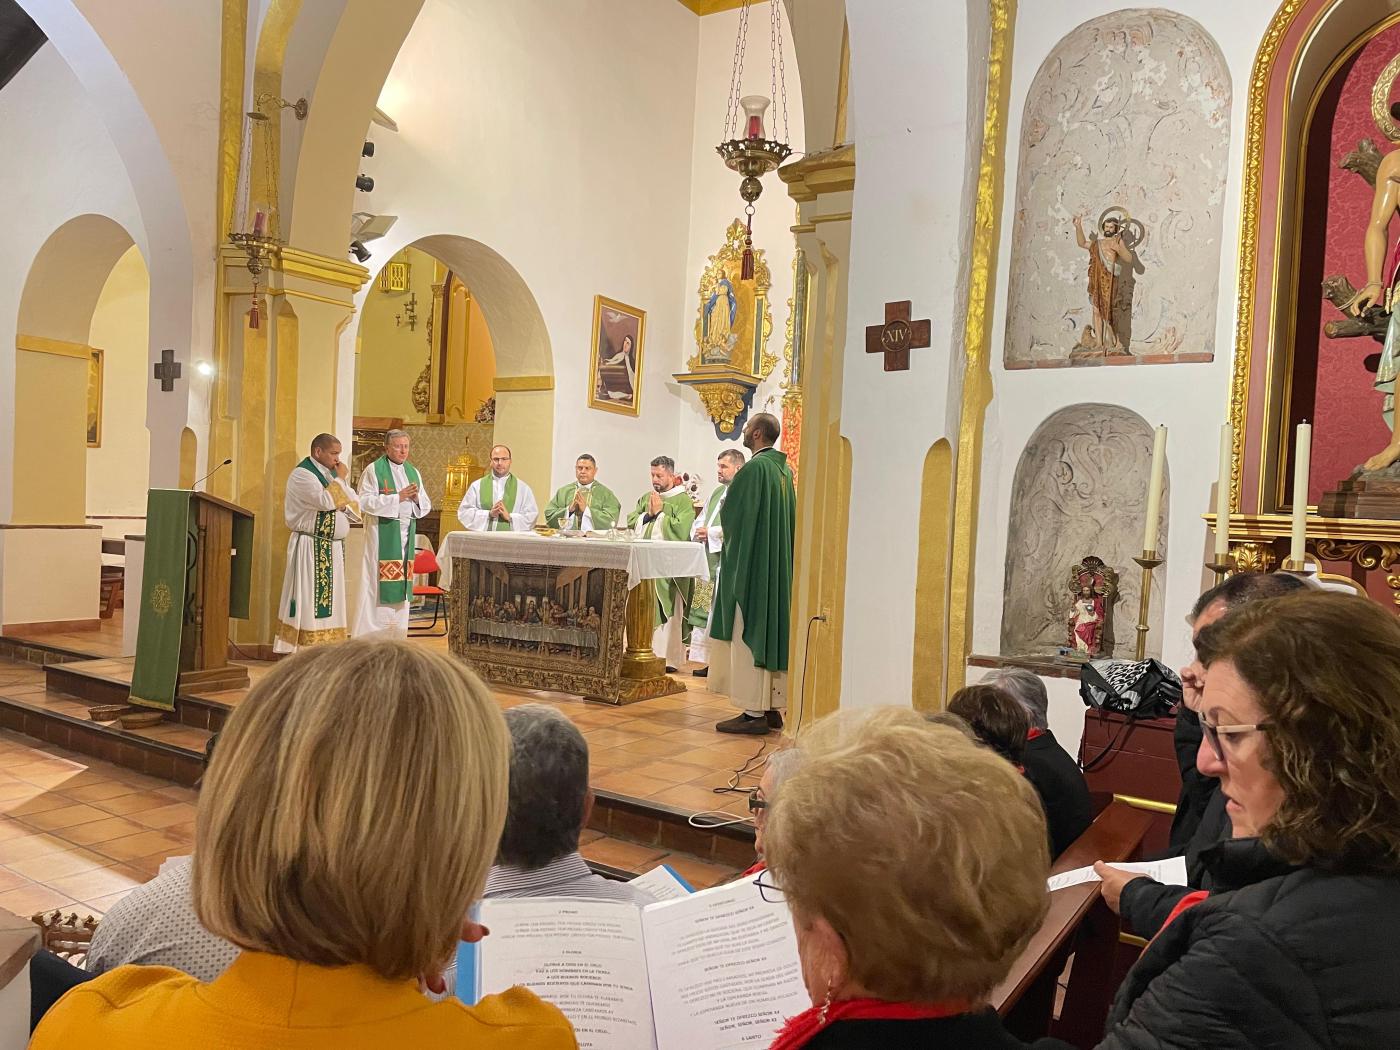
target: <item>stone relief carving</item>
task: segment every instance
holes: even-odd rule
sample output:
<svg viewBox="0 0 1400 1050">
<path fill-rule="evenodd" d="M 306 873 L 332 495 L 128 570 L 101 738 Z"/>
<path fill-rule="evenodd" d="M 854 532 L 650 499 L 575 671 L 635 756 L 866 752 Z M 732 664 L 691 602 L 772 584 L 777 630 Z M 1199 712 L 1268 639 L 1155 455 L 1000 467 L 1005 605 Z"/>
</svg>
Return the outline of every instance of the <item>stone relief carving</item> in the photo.
<svg viewBox="0 0 1400 1050">
<path fill-rule="evenodd" d="M 1007 368 L 1204 361 L 1213 359 L 1232 88 L 1226 62 L 1213 38 L 1191 18 L 1158 8 L 1118 11 L 1082 24 L 1057 43 L 1036 74 L 1025 100 L 1014 210 L 1005 360 Z M 1086 254 L 1073 232 L 1076 216 L 1088 225 L 1110 208 L 1131 216 L 1139 228 L 1129 261 L 1117 260 L 1112 293 L 1105 291 L 1104 312 L 1112 311 L 1114 329 L 1107 341 L 1086 294 Z"/>
<path fill-rule="evenodd" d="M 1069 406 L 1054 413 L 1037 428 L 1021 455 L 1014 478 L 1006 554 L 1001 650 L 1003 656 L 1053 655 L 1066 646 L 1065 581 L 1088 549 L 1119 574 L 1118 609 L 1132 617 L 1138 608 L 1141 572 L 1131 559 L 1141 553 L 1153 438 L 1152 426 L 1134 412 L 1116 405 L 1089 403 Z M 1160 655 L 1163 569 L 1155 570 L 1149 616 L 1149 655 Z M 1131 629 L 1118 629 L 1102 656 L 1131 660 L 1136 636 Z M 1169 475 L 1164 478 L 1158 549 L 1165 558 L 1170 487 Z"/>
</svg>

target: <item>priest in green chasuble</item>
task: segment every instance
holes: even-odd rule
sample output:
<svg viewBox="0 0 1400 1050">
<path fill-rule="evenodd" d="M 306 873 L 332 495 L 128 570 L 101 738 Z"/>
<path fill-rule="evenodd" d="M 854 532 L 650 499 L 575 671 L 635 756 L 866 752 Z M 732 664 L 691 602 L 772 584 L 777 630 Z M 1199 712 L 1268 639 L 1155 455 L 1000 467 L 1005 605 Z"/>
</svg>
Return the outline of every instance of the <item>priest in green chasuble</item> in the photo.
<svg viewBox="0 0 1400 1050">
<path fill-rule="evenodd" d="M 359 521 L 359 505 L 346 483 L 348 468 L 340 459 L 342 443 L 332 435 L 323 433 L 314 438 L 309 455 L 291 472 L 285 488 L 284 517 L 291 532 L 273 649 L 278 653 L 292 653 L 303 647 L 347 639 L 344 545 L 351 517 Z"/>
<path fill-rule="evenodd" d="M 640 497 L 626 524 L 641 538 L 688 542 L 696 513 L 689 495 L 675 471 L 675 463 L 669 456 L 659 456 L 651 461 L 652 491 Z M 692 580 L 667 579 L 655 580 L 657 601 L 653 652 L 665 660 L 668 671 L 676 669 L 684 658 L 685 605 L 689 602 Z"/>
<path fill-rule="evenodd" d="M 717 486 L 707 499 L 704 508 L 692 525 L 691 539 L 704 545 L 710 572 L 710 581 L 696 581 L 687 618 L 691 628 L 689 656 L 691 662 L 706 665 L 708 661 L 707 637 L 714 592 L 717 582 L 723 544 L 723 527 L 720 521 L 720 514 L 731 480 L 745 462 L 743 451 L 729 447 L 720 453 L 717 462 Z M 708 676 L 708 667 L 703 666 L 692 671 L 693 676 L 704 677 Z"/>
<path fill-rule="evenodd" d="M 513 457 L 509 446 L 497 445 L 491 449 L 491 473 L 475 481 L 469 486 L 459 507 L 458 516 L 463 528 L 469 531 L 528 531 L 534 528 L 539 517 L 538 507 L 530 487 L 511 472 Z"/>
<path fill-rule="evenodd" d="M 758 735 L 782 728 L 788 658 L 796 494 L 786 455 L 775 448 L 781 428 L 775 416 L 761 412 L 752 417 L 744 429 L 744 443 L 753 456 L 732 480 L 719 518 L 725 535 L 709 630 L 710 689 L 728 695 L 741 713 L 716 725 L 719 732 Z"/>
<path fill-rule="evenodd" d="M 431 512 L 431 502 L 417 469 L 408 461 L 410 437 L 405 430 L 393 429 L 386 434 L 384 454 L 364 468 L 357 490 L 365 524 L 363 567 L 352 634 L 356 637 L 386 631 L 395 637 L 407 638 L 413 562 L 416 554 L 416 521 Z"/>
<path fill-rule="evenodd" d="M 614 527 L 620 515 L 620 502 L 613 492 L 596 479 L 598 469 L 595 457 L 585 452 L 577 458 L 575 466 L 576 481 L 560 488 L 546 506 L 544 513 L 546 525 L 552 528 L 581 531 L 602 531 Z"/>
</svg>

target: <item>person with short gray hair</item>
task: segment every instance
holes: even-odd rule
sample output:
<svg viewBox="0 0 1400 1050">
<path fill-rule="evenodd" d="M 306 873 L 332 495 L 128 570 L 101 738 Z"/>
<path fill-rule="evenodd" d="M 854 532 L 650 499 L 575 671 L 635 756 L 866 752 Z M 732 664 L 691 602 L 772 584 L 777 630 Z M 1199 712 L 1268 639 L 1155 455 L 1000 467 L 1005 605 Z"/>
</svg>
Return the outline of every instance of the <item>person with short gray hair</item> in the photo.
<svg viewBox="0 0 1400 1050">
<path fill-rule="evenodd" d="M 484 895 L 487 899 L 550 896 L 629 900 L 640 905 L 654 902 L 652 896 L 623 882 L 612 881 L 592 872 L 579 852 L 579 838 L 594 805 L 590 785 L 588 744 L 579 729 L 557 709 L 538 703 L 517 706 L 504 712 L 511 742 L 507 815 L 495 863 L 488 876 Z"/>
<path fill-rule="evenodd" d="M 1031 726 L 1022 760 L 1025 775 L 1040 796 L 1048 826 L 1052 859 L 1060 854 L 1089 827 L 1093 819 L 1092 803 L 1086 781 L 1077 762 L 1058 742 L 1048 724 L 1048 695 L 1044 682 L 1039 676 L 1024 668 L 1000 668 L 990 671 L 982 680 L 982 684 L 992 686 L 1013 699 L 1027 712 Z"/>
<path fill-rule="evenodd" d="M 407 638 L 418 520 L 430 513 L 432 504 L 417 468 L 408 461 L 411 438 L 405 429 L 390 429 L 385 436 L 384 453 L 365 468 L 360 477 L 358 493 L 364 526 L 364 553 L 362 563 L 362 579 L 351 634 L 356 637 L 383 632 L 389 637 Z"/>
</svg>

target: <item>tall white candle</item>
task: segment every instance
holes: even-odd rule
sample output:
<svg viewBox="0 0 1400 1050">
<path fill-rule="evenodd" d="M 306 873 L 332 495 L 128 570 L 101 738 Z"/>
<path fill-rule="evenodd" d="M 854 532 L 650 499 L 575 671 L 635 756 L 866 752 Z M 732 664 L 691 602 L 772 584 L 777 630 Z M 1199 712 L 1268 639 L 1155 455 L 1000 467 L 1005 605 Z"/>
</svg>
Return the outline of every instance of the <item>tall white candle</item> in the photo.
<svg viewBox="0 0 1400 1050">
<path fill-rule="evenodd" d="M 1155 552 L 1158 532 L 1163 476 L 1165 464 L 1165 450 L 1167 431 L 1166 426 L 1159 426 L 1155 432 L 1147 501 L 1143 548 L 1147 552 Z"/>
<path fill-rule="evenodd" d="M 1233 439 L 1233 427 L 1227 422 L 1221 428 L 1218 477 L 1216 497 L 1215 548 L 1217 562 L 1223 561 L 1229 554 L 1229 516 Z"/>
<path fill-rule="evenodd" d="M 1308 499 L 1308 487 L 1310 468 L 1311 426 L 1305 421 L 1297 426 L 1294 459 L 1294 476 L 1292 500 L 1292 523 L 1290 557 L 1296 568 L 1301 568 L 1306 555 L 1306 523 Z"/>
</svg>

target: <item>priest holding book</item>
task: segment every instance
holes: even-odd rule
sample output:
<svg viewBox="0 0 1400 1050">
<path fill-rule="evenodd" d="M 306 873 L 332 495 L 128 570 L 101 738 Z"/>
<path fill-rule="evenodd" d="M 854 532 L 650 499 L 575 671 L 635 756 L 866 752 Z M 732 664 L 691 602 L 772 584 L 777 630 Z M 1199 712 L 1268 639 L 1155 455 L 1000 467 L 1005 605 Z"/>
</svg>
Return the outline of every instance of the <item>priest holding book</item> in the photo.
<svg viewBox="0 0 1400 1050">
<path fill-rule="evenodd" d="M 727 694 L 741 713 L 716 725 L 718 732 L 758 736 L 782 728 L 788 654 L 795 517 L 795 488 L 785 454 L 775 448 L 781 425 L 771 413 L 754 414 L 745 427 L 743 441 L 753 456 L 731 481 L 720 516 L 724 540 L 709 629 L 711 690 Z"/>
<path fill-rule="evenodd" d="M 343 540 L 348 533 L 351 514 L 358 520 L 360 507 L 346 484 L 348 469 L 340 459 L 342 444 L 334 435 L 323 433 L 314 437 L 309 454 L 291 473 L 286 484 L 283 514 L 291 533 L 273 650 L 278 653 L 294 653 L 301 647 L 346 640 L 346 578 Z"/>
<path fill-rule="evenodd" d="M 613 492 L 596 479 L 598 469 L 595 457 L 585 452 L 577 458 L 575 466 L 576 482 L 560 487 L 544 510 L 545 521 L 548 527 L 580 531 L 602 531 L 614 527 L 620 515 L 620 502 Z"/>
<path fill-rule="evenodd" d="M 652 491 L 641 497 L 628 518 L 628 525 L 640 538 L 688 542 L 696 513 L 688 493 L 676 473 L 674 460 L 664 455 L 652 459 L 650 467 Z M 674 671 L 684 659 L 685 606 L 689 602 L 692 581 L 666 578 L 655 580 L 657 599 L 653 652 L 665 660 L 668 673 Z"/>
<path fill-rule="evenodd" d="M 393 429 L 386 433 L 384 454 L 366 467 L 361 476 L 358 489 L 360 503 L 365 519 L 365 534 L 362 585 L 358 597 L 353 634 L 357 637 L 386 630 L 400 638 L 407 638 L 413 562 L 416 552 L 416 521 L 431 512 L 431 502 L 416 468 L 407 461 L 411 439 L 405 430 Z"/>
</svg>

